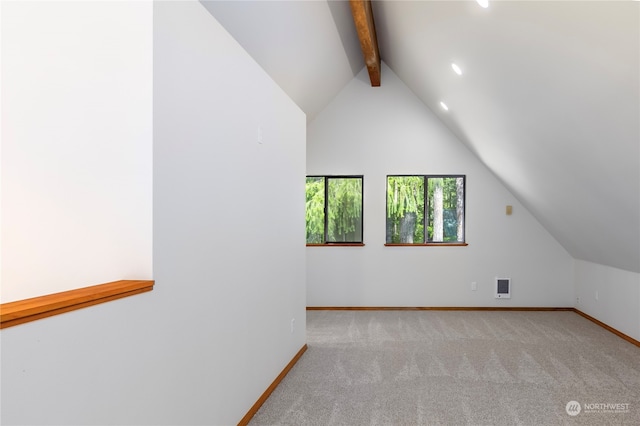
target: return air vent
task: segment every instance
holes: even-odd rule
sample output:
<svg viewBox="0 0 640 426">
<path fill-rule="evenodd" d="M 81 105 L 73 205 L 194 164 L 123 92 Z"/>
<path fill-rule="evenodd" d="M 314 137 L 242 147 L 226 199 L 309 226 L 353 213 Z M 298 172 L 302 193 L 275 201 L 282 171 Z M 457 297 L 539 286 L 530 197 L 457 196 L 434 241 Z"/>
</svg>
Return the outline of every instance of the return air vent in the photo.
<svg viewBox="0 0 640 426">
<path fill-rule="evenodd" d="M 496 277 L 496 293 L 495 298 L 503 299 L 507 299 L 511 297 L 511 278 L 500 278 Z"/>
</svg>

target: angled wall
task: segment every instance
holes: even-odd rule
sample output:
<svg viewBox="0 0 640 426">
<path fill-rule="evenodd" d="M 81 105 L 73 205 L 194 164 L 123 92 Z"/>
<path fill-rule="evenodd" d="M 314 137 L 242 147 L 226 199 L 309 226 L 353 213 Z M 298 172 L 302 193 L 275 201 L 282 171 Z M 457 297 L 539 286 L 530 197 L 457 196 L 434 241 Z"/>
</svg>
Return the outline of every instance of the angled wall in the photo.
<svg viewBox="0 0 640 426">
<path fill-rule="evenodd" d="M 304 205 L 300 198 L 304 190 L 306 116 L 199 2 L 155 2 L 154 12 L 154 274 L 166 336 L 160 356 L 164 360 L 170 389 L 164 389 L 156 413 L 149 413 L 149 420 L 174 424 L 236 424 L 305 343 L 305 304 Z"/>
<path fill-rule="evenodd" d="M 364 247 L 307 247 L 307 305 L 312 306 L 504 306 L 573 307 L 573 259 L 493 175 L 434 115 L 384 63 L 381 88 L 371 88 L 364 69 L 310 124 L 307 133 L 307 174 L 364 174 Z M 385 247 L 385 226 L 386 178 L 388 174 L 466 174 L 466 247 Z M 493 283 L 496 276 L 507 276 L 512 278 L 512 299 L 495 300 Z M 505 205 L 513 205 L 513 216 L 505 215 Z M 471 291 L 471 281 L 478 282 L 478 291 Z"/>
</svg>

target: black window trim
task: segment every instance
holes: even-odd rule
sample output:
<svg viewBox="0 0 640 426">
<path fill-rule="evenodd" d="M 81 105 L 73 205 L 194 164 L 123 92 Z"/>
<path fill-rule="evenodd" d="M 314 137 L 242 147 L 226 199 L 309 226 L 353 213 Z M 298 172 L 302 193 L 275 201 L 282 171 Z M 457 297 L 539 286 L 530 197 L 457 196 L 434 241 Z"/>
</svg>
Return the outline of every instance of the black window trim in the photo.
<svg viewBox="0 0 640 426">
<path fill-rule="evenodd" d="M 466 174 L 387 174 L 385 180 L 385 222 L 388 218 L 388 204 L 387 202 L 388 196 L 387 192 L 388 188 L 388 177 L 425 177 L 424 194 L 425 205 L 424 224 L 424 241 L 420 243 L 390 243 L 385 241 L 385 246 L 467 246 L 466 237 L 466 229 L 467 225 L 466 218 L 467 204 L 466 199 L 467 195 L 466 184 Z M 428 217 L 429 206 L 428 191 L 428 179 L 433 178 L 461 178 L 463 179 L 463 237 L 462 241 L 450 242 L 439 242 L 427 241 Z"/>
<path fill-rule="evenodd" d="M 324 200 L 325 198 L 324 207 L 324 230 L 323 243 L 306 243 L 307 246 L 364 246 L 364 175 L 346 175 L 341 174 L 337 175 L 306 175 L 306 178 L 324 178 Z M 328 216 L 327 212 L 328 206 L 328 179 L 339 179 L 342 178 L 359 178 L 362 184 L 361 209 L 361 215 L 360 219 L 361 223 L 361 241 L 338 242 L 340 241 L 332 242 L 328 242 Z"/>
</svg>

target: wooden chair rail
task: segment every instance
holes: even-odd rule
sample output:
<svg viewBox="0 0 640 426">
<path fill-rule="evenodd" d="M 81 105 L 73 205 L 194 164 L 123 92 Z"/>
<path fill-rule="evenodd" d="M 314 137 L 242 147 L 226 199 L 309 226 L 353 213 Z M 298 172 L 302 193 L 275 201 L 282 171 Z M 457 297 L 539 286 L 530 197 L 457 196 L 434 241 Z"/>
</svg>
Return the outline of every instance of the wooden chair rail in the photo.
<svg viewBox="0 0 640 426">
<path fill-rule="evenodd" d="M 0 328 L 5 328 L 47 317 L 122 298 L 152 290 L 155 282 L 151 280 L 121 280 L 48 295 L 6 303 L 0 305 Z"/>
</svg>

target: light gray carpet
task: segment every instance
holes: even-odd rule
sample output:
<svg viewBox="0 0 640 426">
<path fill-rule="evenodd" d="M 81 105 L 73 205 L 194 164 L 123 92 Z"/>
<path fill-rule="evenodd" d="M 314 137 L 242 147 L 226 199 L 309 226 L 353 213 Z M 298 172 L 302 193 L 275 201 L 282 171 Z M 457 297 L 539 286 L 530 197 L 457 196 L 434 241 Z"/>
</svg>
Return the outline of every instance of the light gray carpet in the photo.
<svg viewBox="0 0 640 426">
<path fill-rule="evenodd" d="M 640 425 L 640 349 L 572 312 L 358 311 L 307 311 L 308 349 L 251 421 L 252 425 L 422 425 L 432 424 L 465 425 L 498 425 L 611 424 Z M 566 404 L 573 400 L 581 404 L 581 412 L 575 416 L 567 415 Z M 590 404 L 628 404 L 626 413 L 605 411 L 626 408 Z"/>
</svg>

